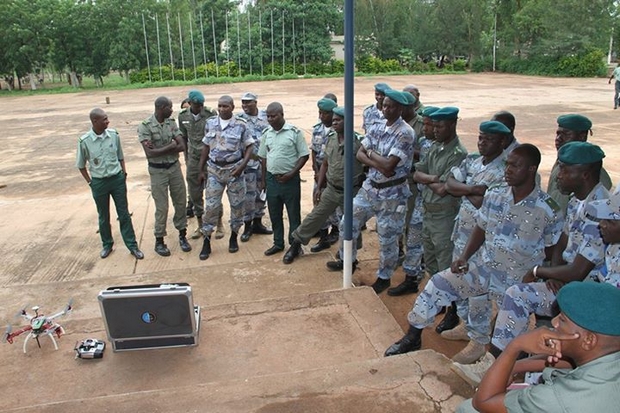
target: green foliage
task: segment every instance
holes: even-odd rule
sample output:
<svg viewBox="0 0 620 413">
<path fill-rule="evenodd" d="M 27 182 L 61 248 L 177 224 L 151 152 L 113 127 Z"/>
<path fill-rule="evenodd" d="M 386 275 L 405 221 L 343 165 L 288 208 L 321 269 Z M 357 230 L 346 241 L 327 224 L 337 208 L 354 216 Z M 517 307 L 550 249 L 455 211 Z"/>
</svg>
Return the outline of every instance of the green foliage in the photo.
<svg viewBox="0 0 620 413">
<path fill-rule="evenodd" d="M 482 57 L 484 58 L 479 58 L 472 61 L 470 65 L 471 71 L 474 72 L 478 73 L 483 72 L 491 72 L 493 69 L 493 62 L 492 57 Z"/>
<path fill-rule="evenodd" d="M 553 56 L 538 56 L 526 58 L 512 57 L 500 60 L 497 68 L 501 71 L 511 73 L 519 73 L 533 75 L 580 77 L 606 76 L 605 54 L 599 50 L 593 50 L 585 53 L 559 57 Z"/>
<path fill-rule="evenodd" d="M 576 55 L 567 56 L 561 59 L 558 63 L 558 68 L 560 72 L 572 77 L 583 77 L 606 76 L 607 68 L 605 61 L 605 54 L 599 50 L 594 50 L 587 53 Z"/>
</svg>

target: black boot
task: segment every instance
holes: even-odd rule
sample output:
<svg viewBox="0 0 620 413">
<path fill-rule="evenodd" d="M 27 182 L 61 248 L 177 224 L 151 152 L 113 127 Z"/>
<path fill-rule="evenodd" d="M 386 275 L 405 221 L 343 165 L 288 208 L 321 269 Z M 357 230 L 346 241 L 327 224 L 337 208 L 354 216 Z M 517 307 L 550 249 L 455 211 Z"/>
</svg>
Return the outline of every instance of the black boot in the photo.
<svg viewBox="0 0 620 413">
<path fill-rule="evenodd" d="M 239 248 L 237 240 L 237 232 L 231 231 L 231 234 L 229 240 L 229 253 L 233 253 L 238 252 Z"/>
<path fill-rule="evenodd" d="M 417 277 L 411 276 L 406 276 L 403 282 L 397 286 L 393 288 L 388 289 L 387 294 L 391 296 L 398 296 L 415 293 L 419 292 L 419 285 L 418 287 Z"/>
<path fill-rule="evenodd" d="M 330 248 L 331 244 L 329 241 L 328 236 L 328 231 L 327 229 L 324 229 L 320 230 L 320 238 L 318 242 L 313 246 L 311 248 L 311 252 L 315 253 Z"/>
<path fill-rule="evenodd" d="M 269 229 L 262 224 L 261 219 L 259 216 L 258 218 L 254 218 L 252 228 L 252 232 L 256 234 L 270 235 L 273 234 L 273 231 Z"/>
<path fill-rule="evenodd" d="M 186 211 L 186 215 L 188 218 L 192 218 L 195 216 L 193 202 L 190 200 L 188 200 Z"/>
<path fill-rule="evenodd" d="M 422 329 L 418 329 L 412 326 L 409 326 L 409 329 L 405 336 L 404 336 L 398 341 L 392 345 L 385 351 L 384 356 L 386 357 L 405 353 L 418 350 L 421 348 L 421 339 Z"/>
<path fill-rule="evenodd" d="M 339 229 L 337 226 L 333 226 L 332 224 L 331 230 L 327 238 L 327 239 L 331 246 L 332 245 L 339 241 Z"/>
<path fill-rule="evenodd" d="M 205 236 L 203 241 L 203 245 L 199 256 L 200 260 L 204 260 L 208 259 L 211 252 L 210 236 Z"/>
<path fill-rule="evenodd" d="M 377 279 L 371 286 L 377 295 L 384 291 L 385 290 L 390 286 L 391 281 L 392 280 L 388 279 L 377 278 Z"/>
<path fill-rule="evenodd" d="M 244 226 L 244 231 L 241 236 L 241 241 L 243 242 L 247 242 L 250 238 L 253 232 L 253 227 L 251 219 L 250 221 L 245 221 Z"/>
<path fill-rule="evenodd" d="M 459 324 L 459 318 L 456 312 L 456 304 L 453 302 L 450 307 L 446 307 L 446 313 L 443 319 L 437 326 L 435 330 L 439 334 L 444 331 L 451 330 Z"/>
<path fill-rule="evenodd" d="M 302 245 L 299 241 L 295 240 L 294 240 L 290 247 L 285 254 L 283 258 L 283 263 L 286 264 L 291 264 L 294 260 L 297 257 L 302 254 Z"/>
<path fill-rule="evenodd" d="M 191 245 L 188 242 L 186 235 L 187 232 L 186 229 L 183 229 L 179 231 L 179 243 L 182 250 L 182 251 L 186 252 L 190 252 L 192 249 Z"/>
<path fill-rule="evenodd" d="M 169 250 L 164 242 L 164 238 L 162 237 L 156 237 L 156 241 L 154 251 L 158 254 L 165 257 L 170 256 L 170 250 Z"/>
</svg>

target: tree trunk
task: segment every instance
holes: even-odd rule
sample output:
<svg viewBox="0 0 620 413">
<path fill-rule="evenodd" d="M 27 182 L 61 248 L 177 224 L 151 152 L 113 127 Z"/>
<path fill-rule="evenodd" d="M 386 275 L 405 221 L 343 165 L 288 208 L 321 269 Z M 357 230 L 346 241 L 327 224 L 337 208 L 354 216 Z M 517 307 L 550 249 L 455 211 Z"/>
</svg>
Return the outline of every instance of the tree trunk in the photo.
<svg viewBox="0 0 620 413">
<path fill-rule="evenodd" d="M 71 85 L 75 88 L 78 88 L 80 85 L 77 75 L 75 71 L 71 71 L 70 74 L 70 81 Z"/>
<path fill-rule="evenodd" d="M 30 73 L 28 74 L 29 78 L 29 81 L 31 90 L 37 90 L 37 78 L 34 73 Z"/>
</svg>

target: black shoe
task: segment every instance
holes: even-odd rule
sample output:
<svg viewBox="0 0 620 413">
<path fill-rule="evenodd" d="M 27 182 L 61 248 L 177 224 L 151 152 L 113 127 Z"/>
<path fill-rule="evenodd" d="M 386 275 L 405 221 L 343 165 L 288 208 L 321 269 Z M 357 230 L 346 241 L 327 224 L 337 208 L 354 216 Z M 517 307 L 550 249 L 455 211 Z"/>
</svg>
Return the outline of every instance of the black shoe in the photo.
<svg viewBox="0 0 620 413">
<path fill-rule="evenodd" d="M 241 241 L 244 242 L 250 241 L 249 240 L 253 232 L 253 226 L 252 221 L 245 221 L 244 226 L 244 231 L 241 236 Z"/>
<path fill-rule="evenodd" d="M 335 260 L 337 261 L 330 261 L 326 263 L 327 268 L 331 271 L 342 271 L 344 267 L 344 262 L 340 259 Z M 352 272 L 355 272 L 358 262 L 358 260 L 355 260 L 352 265 Z"/>
<path fill-rule="evenodd" d="M 166 245 L 167 244 L 161 243 L 156 243 L 154 248 L 155 252 L 161 256 L 162 256 L 166 257 L 171 255 L 170 251 Z"/>
<path fill-rule="evenodd" d="M 388 289 L 387 294 L 390 296 L 399 296 L 408 294 L 417 293 L 419 289 L 418 283 L 416 277 L 406 276 L 404 281 L 402 283 L 395 287 Z"/>
<path fill-rule="evenodd" d="M 235 253 L 239 251 L 239 248 L 237 240 L 237 232 L 231 232 L 231 234 L 229 240 L 229 247 L 228 249 L 229 253 Z"/>
<path fill-rule="evenodd" d="M 450 330 L 456 327 L 459 323 L 459 318 L 456 312 L 456 307 L 454 303 L 449 307 L 448 307 L 445 315 L 443 319 L 437 326 L 435 330 L 439 335 L 441 332 Z"/>
<path fill-rule="evenodd" d="M 385 357 L 396 355 L 419 350 L 421 347 L 421 334 L 422 330 L 416 329 L 410 326 L 409 332 L 398 341 L 392 345 L 385 351 L 384 356 Z"/>
<path fill-rule="evenodd" d="M 203 244 L 199 257 L 200 260 L 204 260 L 208 259 L 211 252 L 210 236 L 205 236 L 203 242 Z"/>
<path fill-rule="evenodd" d="M 136 259 L 141 260 L 144 258 L 144 254 L 143 253 L 139 248 L 135 248 L 135 249 L 130 250 L 130 254 L 134 256 Z"/>
<path fill-rule="evenodd" d="M 283 258 L 283 263 L 286 264 L 291 264 L 294 260 L 297 257 L 303 253 L 302 246 L 301 248 L 301 243 L 298 241 L 294 241 L 293 243 L 286 252 Z"/>
<path fill-rule="evenodd" d="M 181 230 L 179 234 L 179 243 L 182 251 L 185 252 L 189 252 L 193 249 L 192 248 L 188 241 L 186 237 L 186 230 Z"/>
<path fill-rule="evenodd" d="M 107 258 L 111 253 L 113 250 L 111 246 L 109 247 L 104 247 L 100 252 L 100 257 L 103 259 Z"/>
<path fill-rule="evenodd" d="M 269 235 L 273 234 L 273 231 L 264 226 L 261 221 L 261 218 L 254 218 L 252 228 L 252 232 L 256 234 Z"/>
<path fill-rule="evenodd" d="M 275 245 L 274 245 L 268 249 L 264 252 L 264 255 L 269 256 L 273 255 L 280 252 L 284 250 L 284 248 L 283 247 L 279 247 Z"/>
<path fill-rule="evenodd" d="M 328 236 L 327 237 L 327 241 L 331 244 L 329 245 L 334 245 L 335 243 L 339 241 L 339 235 L 340 235 L 338 227 L 334 226 L 332 226 L 332 228 Z"/>
<path fill-rule="evenodd" d="M 373 289 L 377 295 L 384 291 L 390 286 L 391 280 L 387 279 L 378 278 L 372 286 Z"/>
</svg>

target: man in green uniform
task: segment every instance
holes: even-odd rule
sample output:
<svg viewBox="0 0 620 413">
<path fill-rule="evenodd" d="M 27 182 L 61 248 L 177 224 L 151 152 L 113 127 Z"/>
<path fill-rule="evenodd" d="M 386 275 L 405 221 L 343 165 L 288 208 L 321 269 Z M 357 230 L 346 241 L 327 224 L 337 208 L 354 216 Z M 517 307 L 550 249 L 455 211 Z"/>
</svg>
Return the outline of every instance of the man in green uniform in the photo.
<svg viewBox="0 0 620 413">
<path fill-rule="evenodd" d="M 620 393 L 617 388 L 620 377 L 620 318 L 612 316 L 620 313 L 620 289 L 606 283 L 586 282 L 572 282 L 560 290 L 557 296 L 557 302 L 560 312 L 552 321 L 553 329 L 539 328 L 514 339 L 486 373 L 473 399 L 467 400 L 458 407 L 457 413 L 482 412 L 500 413 L 505 412 L 616 412 L 620 403 Z M 542 383 L 507 391 L 514 374 L 542 370 Z M 537 356 L 517 361 L 523 353 L 536 354 Z"/>
<path fill-rule="evenodd" d="M 155 113 L 141 123 L 138 128 L 138 138 L 147 157 L 151 186 L 151 192 L 155 205 L 155 223 L 154 234 L 156 239 L 155 252 L 162 256 L 170 256 L 170 251 L 164 241 L 168 212 L 168 192 L 170 194 L 175 212 L 173 219 L 174 226 L 179 232 L 179 241 L 181 249 L 185 252 L 191 251 L 191 247 L 187 240 L 186 235 L 187 220 L 185 207 L 186 189 L 179 161 L 179 153 L 185 151 L 185 144 L 181 133 L 172 117 L 172 102 L 169 98 L 162 96 L 155 99 Z"/>
<path fill-rule="evenodd" d="M 286 205 L 289 222 L 289 244 L 294 243 L 292 233 L 299 225 L 301 221 L 301 200 L 300 171 L 309 158 L 309 151 L 302 131 L 285 121 L 282 105 L 276 101 L 267 106 L 267 120 L 270 125 L 263 133 L 258 153 L 264 173 L 262 177 L 262 188 L 266 188 L 267 203 L 273 231 L 274 239 L 274 245 L 265 251 L 265 255 L 269 256 L 284 250 L 284 236 L 283 209 Z"/>
<path fill-rule="evenodd" d="M 588 137 L 588 133 L 591 133 L 592 122 L 587 117 L 577 114 L 560 115 L 557 119 L 558 127 L 556 132 L 555 145 L 558 152 L 565 143 L 573 141 L 579 141 L 586 142 Z M 547 192 L 558 204 L 563 212 L 566 213 L 567 207 L 571 194 L 563 194 L 559 189 L 557 180 L 560 169 L 560 163 L 556 160 L 550 174 L 547 190 Z M 600 182 L 608 191 L 612 185 L 611 178 L 603 167 L 600 173 Z"/>
<path fill-rule="evenodd" d="M 193 205 L 193 212 L 197 218 L 198 226 L 191 236 L 192 239 L 197 239 L 202 235 L 200 230 L 202 226 L 202 216 L 204 212 L 203 187 L 199 181 L 199 172 L 198 165 L 203 145 L 202 140 L 205 133 L 205 124 L 207 119 L 217 115 L 217 112 L 204 106 L 205 99 L 203 94 L 197 90 L 190 90 L 188 97 L 188 101 L 190 106 L 184 109 L 179 113 L 178 120 L 178 125 L 186 145 L 186 174 L 187 188 L 191 202 Z M 222 228 L 222 208 L 220 203 L 218 228 Z"/>
<path fill-rule="evenodd" d="M 123 240 L 132 255 L 138 259 L 143 259 L 144 255 L 138 247 L 133 226 L 128 208 L 125 163 L 119 135 L 115 129 L 108 129 L 109 121 L 106 112 L 99 108 L 95 108 L 90 113 L 92 129 L 81 137 L 78 142 L 76 166 L 90 187 L 96 204 L 99 217 L 99 232 L 103 247 L 100 253 L 101 258 L 107 258 L 112 251 L 113 239 L 111 231 L 109 205 L 111 196 L 115 204 Z M 85 169 L 88 162 L 89 170 Z"/>
<path fill-rule="evenodd" d="M 344 199 L 344 128 L 345 107 L 337 107 L 332 110 L 333 114 L 331 126 L 332 130 L 327 137 L 327 142 L 324 149 L 324 156 L 318 174 L 313 196 L 314 196 L 315 205 L 312 211 L 294 231 L 292 235 L 294 240 L 283 259 L 284 264 L 291 264 L 296 257 L 302 254 L 302 244 L 306 246 L 317 230 L 322 227 L 326 220 L 339 206 L 343 209 Z M 354 197 L 361 184 L 361 180 L 363 173 L 363 165 L 354 157 L 353 167 Z M 357 153 L 361 144 L 360 139 L 354 139 L 353 146 L 353 153 Z"/>
</svg>

